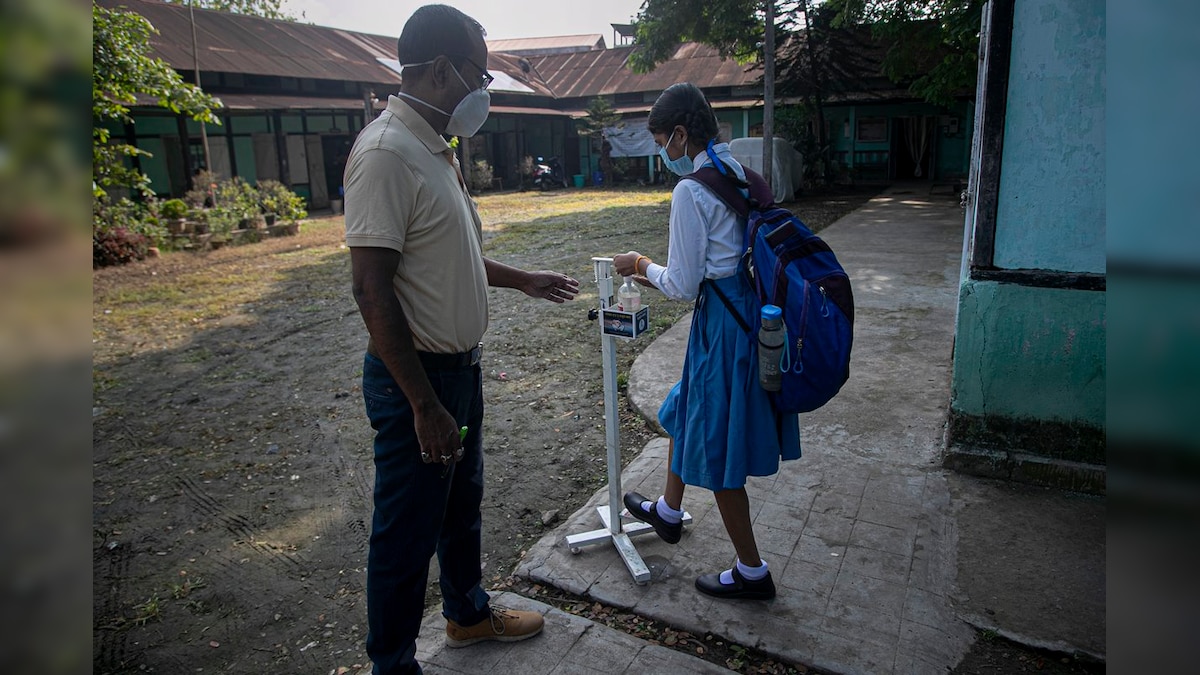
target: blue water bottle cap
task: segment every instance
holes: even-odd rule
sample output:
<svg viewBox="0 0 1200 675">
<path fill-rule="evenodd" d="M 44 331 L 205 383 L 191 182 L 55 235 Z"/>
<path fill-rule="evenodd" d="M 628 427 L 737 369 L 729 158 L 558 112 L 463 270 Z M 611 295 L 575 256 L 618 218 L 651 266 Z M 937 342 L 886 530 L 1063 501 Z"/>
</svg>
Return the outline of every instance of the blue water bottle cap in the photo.
<svg viewBox="0 0 1200 675">
<path fill-rule="evenodd" d="M 761 320 L 776 320 L 781 318 L 782 312 L 779 307 L 771 304 L 767 304 L 761 307 Z"/>
</svg>

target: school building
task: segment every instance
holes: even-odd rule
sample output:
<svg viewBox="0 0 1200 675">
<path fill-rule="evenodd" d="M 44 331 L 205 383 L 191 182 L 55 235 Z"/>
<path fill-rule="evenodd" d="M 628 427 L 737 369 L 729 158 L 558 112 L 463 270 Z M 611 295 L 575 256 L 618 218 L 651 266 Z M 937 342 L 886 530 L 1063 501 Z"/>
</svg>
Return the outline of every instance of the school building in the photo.
<svg viewBox="0 0 1200 675">
<path fill-rule="evenodd" d="M 103 8 L 131 10 L 147 18 L 159 33 L 152 38 L 152 55 L 164 60 L 192 82 L 198 70 L 200 86 L 225 104 L 218 112 L 222 124 L 206 126 L 211 170 L 222 176 L 239 176 L 250 182 L 278 179 L 306 198 L 311 209 L 323 209 L 338 197 L 346 158 L 356 133 L 385 107 L 388 95 L 398 90 L 401 81 L 394 37 L 188 7 L 154 0 L 97 0 Z M 723 139 L 762 136 L 763 104 L 759 70 L 721 58 L 715 49 L 692 43 L 680 44 L 672 59 L 648 74 L 633 73 L 625 64 L 633 46 L 607 46 L 600 34 L 490 41 L 487 68 L 493 74 L 491 115 L 481 131 L 462 145 L 466 171 L 481 159 L 493 168 L 492 188 L 520 187 L 527 157 L 559 157 L 568 176 L 581 176 L 589 184 L 599 167 L 599 143 L 577 134 L 577 125 L 594 97 L 606 97 L 634 136 L 644 128 L 647 112 L 661 91 L 675 82 L 690 81 L 703 89 L 717 112 Z M 974 106 L 968 95 L 948 108 L 928 104 L 878 78 L 880 85 L 868 91 L 844 92 L 827 102 L 825 113 L 834 159 L 846 174 L 861 180 L 920 179 L 951 182 L 967 176 Z M 200 124 L 145 101 L 132 110 L 133 121 L 112 133 L 152 155 L 134 159 L 157 195 L 177 196 L 189 189 L 191 176 L 206 165 Z M 654 177 L 657 162 L 644 140 L 614 150 L 632 176 Z"/>
</svg>

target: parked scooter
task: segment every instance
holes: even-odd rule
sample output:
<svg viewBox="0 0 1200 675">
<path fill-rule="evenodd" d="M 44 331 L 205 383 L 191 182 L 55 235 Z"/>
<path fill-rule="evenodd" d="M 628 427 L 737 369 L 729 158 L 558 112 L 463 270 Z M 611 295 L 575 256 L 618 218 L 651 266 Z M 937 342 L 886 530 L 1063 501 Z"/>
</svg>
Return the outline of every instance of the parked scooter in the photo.
<svg viewBox="0 0 1200 675">
<path fill-rule="evenodd" d="M 564 169 L 556 156 L 548 160 L 538 157 L 534 169 L 533 184 L 542 191 L 568 187 Z"/>
</svg>

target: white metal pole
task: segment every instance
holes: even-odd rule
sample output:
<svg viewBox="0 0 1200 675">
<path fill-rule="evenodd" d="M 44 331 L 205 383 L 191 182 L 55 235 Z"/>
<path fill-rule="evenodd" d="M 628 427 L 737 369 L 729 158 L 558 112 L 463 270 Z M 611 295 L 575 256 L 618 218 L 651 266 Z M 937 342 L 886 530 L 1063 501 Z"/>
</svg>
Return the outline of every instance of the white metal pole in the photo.
<svg viewBox="0 0 1200 675">
<path fill-rule="evenodd" d="M 619 422 L 616 369 L 616 338 L 604 334 L 602 342 L 603 376 L 605 403 L 606 441 L 609 496 L 609 530 L 614 534 L 620 533 L 622 528 L 620 516 L 622 501 L 620 480 L 621 468 L 619 440 Z"/>
<path fill-rule="evenodd" d="M 611 258 L 593 257 L 595 277 L 599 293 L 601 342 L 606 436 L 609 505 L 596 507 L 605 528 L 566 536 L 565 543 L 572 554 L 577 554 L 585 547 L 611 542 L 626 565 L 636 583 L 645 584 L 651 579 L 651 573 L 631 541 L 632 536 L 654 534 L 653 526 L 642 522 L 633 522 L 623 527 L 621 516 L 623 505 L 621 486 L 621 462 L 619 440 L 619 415 L 617 389 L 616 344 L 617 338 L 604 332 L 604 310 L 612 308 L 614 298 L 614 283 Z M 683 516 L 683 524 L 690 525 L 692 521 L 691 515 L 685 512 Z M 636 327 L 629 336 L 637 336 Z"/>
<path fill-rule="evenodd" d="M 620 515 L 622 500 L 620 485 L 620 460 L 616 351 L 616 338 L 605 334 L 601 324 L 602 362 L 609 499 L 609 515 L 608 524 L 610 532 L 615 535 L 622 531 Z M 614 281 L 612 271 L 612 258 L 593 257 L 595 279 L 598 289 L 601 310 L 610 309 L 614 296 Z"/>
</svg>

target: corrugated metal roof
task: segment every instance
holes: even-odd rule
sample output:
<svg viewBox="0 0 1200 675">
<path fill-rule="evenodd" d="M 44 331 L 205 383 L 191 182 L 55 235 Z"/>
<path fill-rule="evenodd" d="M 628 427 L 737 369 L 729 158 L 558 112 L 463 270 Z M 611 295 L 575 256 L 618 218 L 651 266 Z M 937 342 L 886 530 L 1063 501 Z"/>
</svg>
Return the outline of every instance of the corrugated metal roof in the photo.
<svg viewBox="0 0 1200 675">
<path fill-rule="evenodd" d="M 500 52 L 489 52 L 487 67 L 494 74 L 502 73 L 514 80 L 523 84 L 531 89 L 533 94 L 545 97 L 552 97 L 556 95 L 534 67 L 530 59 L 522 56 Z M 493 87 L 498 86 L 493 82 Z"/>
<path fill-rule="evenodd" d="M 395 60 L 395 38 L 211 10 L 195 9 L 195 18 L 200 64 L 203 71 L 369 83 L 398 88 L 401 75 L 384 64 Z M 693 43 L 679 45 L 673 57 L 648 74 L 635 74 L 625 66 L 633 47 L 625 47 L 526 57 L 497 50 L 489 52 L 487 68 L 529 88 L 513 86 L 508 93 L 559 99 L 585 98 L 642 92 L 653 94 L 676 82 L 689 81 L 703 88 L 753 86 L 759 74 L 733 61 L 722 59 L 715 49 Z M 188 7 L 154 0 L 96 0 L 106 8 L 125 7 L 146 17 L 160 33 L 151 38 L 153 54 L 180 71 L 192 71 L 191 24 Z M 491 42 L 496 46 L 508 44 L 579 44 L 598 35 Z M 650 102 L 616 101 L 636 111 L 645 109 Z"/>
<path fill-rule="evenodd" d="M 691 82 L 702 88 L 752 86 L 760 76 L 747 65 L 741 65 L 732 60 L 722 59 L 716 50 L 697 43 L 686 43 L 679 46 L 672 58 L 649 73 L 637 75 L 625 65 L 634 47 L 615 47 L 607 50 L 555 55 L 528 57 L 535 69 L 559 98 L 587 98 L 637 92 L 657 92 L 677 82 Z"/>
<path fill-rule="evenodd" d="M 400 76 L 376 61 L 378 57 L 395 57 L 395 38 L 359 33 L 295 22 L 283 21 L 197 8 L 195 12 L 196 33 L 201 70 L 206 71 L 377 83 L 400 83 Z M 194 67 L 189 7 L 150 0 L 97 0 L 98 4 L 109 9 L 125 8 L 146 17 L 160 33 L 150 38 L 155 55 L 177 69 L 190 72 Z"/>
<path fill-rule="evenodd" d="M 520 55 L 536 55 L 605 49 L 604 37 L 600 34 L 575 35 L 495 40 L 488 40 L 487 45 L 489 52 L 501 52 Z"/>
<path fill-rule="evenodd" d="M 389 64 L 396 64 L 396 38 L 211 10 L 195 9 L 196 32 L 200 64 L 203 71 L 371 83 L 398 87 L 402 76 Z M 160 33 L 151 38 L 152 53 L 178 70 L 189 72 L 194 68 L 189 11 L 187 7 L 154 0 L 96 0 L 106 8 L 125 8 L 146 17 Z M 489 54 L 487 68 L 495 74 L 504 74 L 515 85 L 505 89 L 502 83 L 497 90 L 551 97 L 555 95 L 523 56 L 496 52 Z"/>
</svg>

